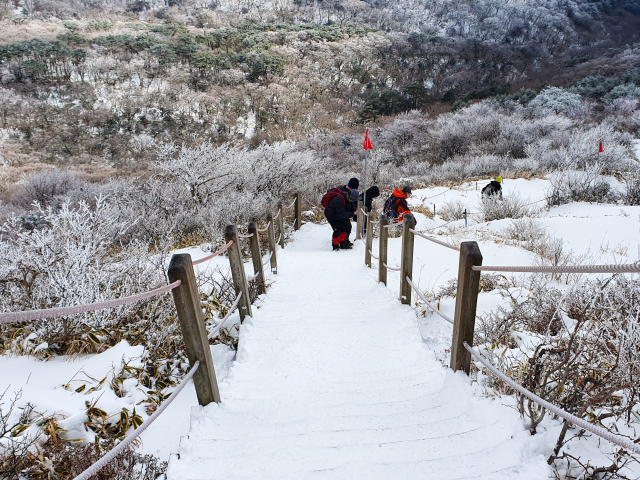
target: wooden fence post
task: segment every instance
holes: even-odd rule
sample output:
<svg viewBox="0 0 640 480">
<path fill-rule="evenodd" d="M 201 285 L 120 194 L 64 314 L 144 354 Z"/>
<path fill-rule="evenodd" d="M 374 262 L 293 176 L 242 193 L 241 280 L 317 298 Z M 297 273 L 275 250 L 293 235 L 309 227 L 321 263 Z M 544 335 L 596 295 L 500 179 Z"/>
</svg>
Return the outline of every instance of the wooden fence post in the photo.
<svg viewBox="0 0 640 480">
<path fill-rule="evenodd" d="M 365 264 L 371 269 L 371 256 L 373 237 L 373 211 L 366 216 L 366 234 L 365 239 L 366 237 L 365 246 Z"/>
<path fill-rule="evenodd" d="M 379 237 L 379 279 L 378 281 L 387 285 L 387 270 L 386 266 L 387 260 L 388 231 L 387 225 L 389 225 L 389 220 L 387 215 L 383 213 L 380 215 L 379 228 L 380 232 Z"/>
<path fill-rule="evenodd" d="M 263 267 L 259 236 L 257 229 L 257 224 L 254 222 L 250 222 L 248 226 L 248 233 L 253 236 L 249 237 L 254 274 L 258 274 L 257 280 L 258 286 L 258 293 L 261 294 L 265 292 L 265 279 Z"/>
<path fill-rule="evenodd" d="M 403 217 L 402 251 L 400 278 L 400 300 L 402 304 L 410 305 L 412 290 L 407 278 L 412 279 L 414 240 L 414 234 L 410 232 L 410 229 L 414 229 L 416 224 L 415 218 L 410 214 L 405 214 Z"/>
<path fill-rule="evenodd" d="M 362 238 L 363 224 L 363 212 L 362 214 L 363 203 L 360 201 L 358 201 L 357 206 L 357 210 L 356 215 L 357 213 L 356 235 L 356 240 L 360 239 Z"/>
<path fill-rule="evenodd" d="M 278 218 L 278 229 L 280 237 L 280 242 L 279 240 L 280 247 L 284 249 L 285 245 L 284 220 L 283 205 L 281 201 L 277 204 L 278 213 L 279 211 Z"/>
<path fill-rule="evenodd" d="M 247 315 L 252 317 L 251 303 L 247 284 L 244 266 L 237 235 L 237 230 L 235 225 L 227 225 L 225 232 L 225 242 L 233 241 L 233 244 L 229 247 L 228 252 L 230 267 L 232 274 L 235 291 L 237 296 L 242 291 L 242 296 L 239 302 L 239 310 L 241 323 Z"/>
<path fill-rule="evenodd" d="M 477 242 L 473 241 L 461 242 L 459 264 L 457 292 L 455 310 L 451 357 L 450 366 L 454 371 L 463 370 L 469 375 L 471 356 L 462 343 L 467 342 L 469 346 L 473 346 L 473 338 L 480 278 L 480 271 L 472 270 L 472 266 L 482 266 L 482 256 Z"/>
<path fill-rule="evenodd" d="M 198 289 L 190 254 L 176 254 L 172 256 L 168 271 L 168 276 L 171 283 L 180 280 L 182 284 L 172 290 L 174 300 L 185 346 L 186 354 L 192 367 L 196 361 L 200 361 L 200 365 L 193 377 L 199 404 L 205 406 L 212 402 L 219 403 L 221 400 L 210 349 Z"/>
<path fill-rule="evenodd" d="M 295 222 L 294 227 L 296 231 L 300 229 L 302 225 L 302 215 L 301 210 L 302 204 L 301 206 L 302 197 L 301 193 L 297 193 L 296 196 L 295 207 Z"/>
<path fill-rule="evenodd" d="M 272 213 L 267 213 L 266 218 L 268 222 L 267 233 L 269 248 L 271 252 L 270 263 L 272 273 L 277 274 L 277 256 L 276 252 L 275 231 L 273 215 Z"/>
</svg>

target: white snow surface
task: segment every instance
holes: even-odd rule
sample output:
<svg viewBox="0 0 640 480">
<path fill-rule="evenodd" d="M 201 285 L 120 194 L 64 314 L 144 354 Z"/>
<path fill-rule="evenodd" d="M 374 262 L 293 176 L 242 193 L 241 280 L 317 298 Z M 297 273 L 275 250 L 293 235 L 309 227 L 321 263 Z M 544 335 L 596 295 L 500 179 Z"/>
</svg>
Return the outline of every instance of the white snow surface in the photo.
<svg viewBox="0 0 640 480">
<path fill-rule="evenodd" d="M 237 357 L 226 379 L 220 383 L 222 403 L 192 408 L 190 433 L 180 441 L 179 456 L 171 456 L 167 478 L 178 480 L 214 478 L 217 471 L 229 479 L 418 478 L 441 479 L 471 478 L 540 479 L 550 475 L 542 446 L 545 435 L 531 437 L 515 410 L 485 397 L 462 373 L 455 374 L 443 366 L 422 340 L 413 308 L 400 304 L 394 292 L 377 283 L 375 272 L 363 266 L 363 247 L 359 242 L 353 251 L 331 252 L 329 225 L 304 225 L 279 258 L 279 274 L 260 308 L 242 325 Z"/>
</svg>

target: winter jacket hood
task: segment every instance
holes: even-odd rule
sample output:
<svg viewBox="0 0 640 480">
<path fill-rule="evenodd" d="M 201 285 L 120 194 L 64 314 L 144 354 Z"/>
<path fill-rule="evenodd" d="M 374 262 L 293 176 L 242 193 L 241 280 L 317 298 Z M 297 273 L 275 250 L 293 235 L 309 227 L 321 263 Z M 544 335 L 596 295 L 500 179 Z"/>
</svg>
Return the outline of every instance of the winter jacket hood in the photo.
<svg viewBox="0 0 640 480">
<path fill-rule="evenodd" d="M 403 189 L 394 189 L 392 195 L 398 198 L 402 198 L 406 199 L 407 197 L 407 195 L 401 190 Z"/>
</svg>

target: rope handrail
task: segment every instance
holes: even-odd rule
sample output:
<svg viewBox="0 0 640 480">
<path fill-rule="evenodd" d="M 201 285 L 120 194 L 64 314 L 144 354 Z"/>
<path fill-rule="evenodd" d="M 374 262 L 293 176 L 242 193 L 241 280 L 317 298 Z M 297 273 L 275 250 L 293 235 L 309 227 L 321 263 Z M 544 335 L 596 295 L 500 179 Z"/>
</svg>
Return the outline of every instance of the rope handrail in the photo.
<svg viewBox="0 0 640 480">
<path fill-rule="evenodd" d="M 510 272 L 536 272 L 549 273 L 633 273 L 640 272 L 640 263 L 632 264 L 605 265 L 563 266 L 471 266 L 472 270 L 481 271 Z"/>
<path fill-rule="evenodd" d="M 459 251 L 459 247 L 454 246 L 442 241 L 432 238 L 414 230 L 415 229 L 409 229 L 410 232 L 418 236 L 435 243 L 451 249 L 454 250 Z"/>
<path fill-rule="evenodd" d="M 455 321 L 448 316 L 441 312 L 435 307 L 425 298 L 423 294 L 407 275 L 406 279 L 411 287 L 425 304 L 435 313 L 453 325 Z"/>
<path fill-rule="evenodd" d="M 114 448 L 102 457 L 95 463 L 89 467 L 73 480 L 87 480 L 112 460 L 119 454 L 134 440 L 148 428 L 164 411 L 172 402 L 182 390 L 195 373 L 201 363 L 197 360 L 178 386 L 172 393 L 147 420 L 145 420 L 139 428 L 135 430 L 132 434 L 123 440 Z"/>
<path fill-rule="evenodd" d="M 383 262 L 383 264 L 388 270 L 395 271 L 400 271 L 401 269 L 402 268 L 391 267 L 387 265 L 387 264 Z"/>
<path fill-rule="evenodd" d="M 240 238 L 245 239 L 250 238 L 254 236 L 254 233 L 253 233 L 246 235 L 237 233 L 238 238 Z"/>
<path fill-rule="evenodd" d="M 263 233 L 267 231 L 271 223 L 271 221 L 269 221 L 266 226 L 262 229 L 257 229 L 258 232 Z"/>
<path fill-rule="evenodd" d="M 239 302 L 242 295 L 242 291 L 240 291 L 237 296 L 233 304 L 230 306 L 228 311 L 224 318 L 218 323 L 212 332 L 208 335 L 208 339 L 214 338 L 219 332 L 224 324 L 228 319 L 237 307 Z M 256 278 L 257 276 L 259 274 L 256 274 Z"/>
<path fill-rule="evenodd" d="M 282 238 L 282 232 L 279 236 L 278 241 L 277 239 L 276 244 L 279 244 Z"/>
<path fill-rule="evenodd" d="M 250 282 L 256 279 L 260 274 L 260 272 L 255 273 L 252 277 L 247 278 L 247 282 Z"/>
<path fill-rule="evenodd" d="M 280 209 L 279 208 L 277 213 L 273 218 L 274 221 L 278 219 L 280 215 L 282 210 Z"/>
<path fill-rule="evenodd" d="M 202 263 L 211 259 L 219 255 L 225 251 L 230 247 L 234 240 L 230 240 L 226 245 L 216 252 L 212 254 L 195 261 L 191 264 L 196 265 Z"/>
<path fill-rule="evenodd" d="M 296 203 L 297 199 L 296 198 L 293 202 L 293 203 L 290 204 L 288 208 L 292 208 Z"/>
<path fill-rule="evenodd" d="M 640 445 L 616 435 L 613 434 L 604 428 L 597 426 L 563 410 L 534 394 L 515 382 L 495 367 L 484 357 L 471 348 L 466 341 L 463 345 L 471 355 L 488 369 L 496 376 L 526 397 L 567 421 L 598 436 L 635 453 L 640 455 Z"/>
<path fill-rule="evenodd" d="M 379 260 L 379 257 L 375 256 L 371 250 L 370 248 L 368 251 L 371 256 L 372 257 L 377 260 Z"/>
<path fill-rule="evenodd" d="M 263 261 L 263 266 L 267 264 L 270 260 L 272 256 L 273 252 L 269 252 L 269 253 Z"/>
<path fill-rule="evenodd" d="M 182 282 L 179 280 L 170 284 L 156 289 L 126 297 L 123 297 L 105 301 L 82 305 L 45 309 L 21 311 L 22 312 L 12 312 L 0 314 L 0 324 L 16 323 L 19 322 L 53 318 L 62 316 L 73 315 L 98 310 L 117 307 L 133 303 L 155 296 L 163 294 L 179 286 Z"/>
</svg>

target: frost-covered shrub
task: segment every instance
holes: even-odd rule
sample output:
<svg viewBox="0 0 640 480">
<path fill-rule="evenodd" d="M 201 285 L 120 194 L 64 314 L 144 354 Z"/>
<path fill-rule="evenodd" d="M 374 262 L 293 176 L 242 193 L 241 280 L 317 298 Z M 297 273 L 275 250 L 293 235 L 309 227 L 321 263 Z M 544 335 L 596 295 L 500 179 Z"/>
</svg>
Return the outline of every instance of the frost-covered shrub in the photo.
<svg viewBox="0 0 640 480">
<path fill-rule="evenodd" d="M 568 91 L 558 87 L 548 87 L 542 91 L 528 104 L 528 108 L 532 109 L 537 116 L 544 116 L 551 112 L 557 114 L 562 113 L 571 118 L 575 117 L 576 113 L 580 108 L 582 104 L 580 95 Z"/>
<path fill-rule="evenodd" d="M 625 189 L 623 195 L 623 200 L 625 204 L 630 205 L 640 205 L 640 172 L 636 171 L 625 175 Z"/>
<path fill-rule="evenodd" d="M 540 208 L 535 204 L 531 204 L 530 199 L 521 197 L 517 192 L 516 194 L 505 196 L 502 200 L 496 196 L 483 197 L 481 206 L 481 210 L 485 221 L 490 221 L 508 218 L 516 219 L 518 218 L 536 216 Z"/>
<path fill-rule="evenodd" d="M 558 197 L 561 202 L 579 201 L 598 202 L 606 202 L 612 199 L 614 195 L 611 191 L 610 183 L 607 178 L 601 175 L 603 169 L 598 163 L 588 166 L 583 170 L 576 170 L 568 168 L 556 171 L 548 176 L 551 186 L 547 193 L 548 201 L 549 204 L 556 204 Z"/>
<path fill-rule="evenodd" d="M 33 173 L 26 177 L 22 183 L 20 192 L 13 197 L 13 202 L 23 207 L 27 208 L 31 207 L 34 202 L 38 203 L 41 207 L 57 206 L 64 201 L 64 196 L 69 194 L 74 190 L 79 190 L 84 184 L 79 181 L 74 173 L 68 170 L 60 170 L 54 169 Z"/>
<path fill-rule="evenodd" d="M 108 198 L 98 198 L 94 209 L 84 202 L 75 210 L 65 202 L 58 211 L 51 208 L 36 210 L 39 228 L 31 228 L 19 217 L 12 217 L 3 225 L 0 246 L 0 310 L 6 312 L 86 304 L 135 294 L 155 288 L 166 283 L 164 268 L 166 258 L 161 247 L 154 254 L 150 254 L 148 243 L 137 241 L 121 242 L 131 224 Z M 145 314 L 158 315 L 167 307 L 166 299 L 160 297 L 146 302 L 82 314 L 67 318 L 46 320 L 33 323 L 33 329 L 24 329 L 25 335 L 13 339 L 17 349 L 26 353 L 44 350 L 55 351 L 89 333 L 116 324 L 126 317 Z M 101 350 L 99 342 L 95 346 L 96 350 Z M 5 343 L 4 350 L 11 347 Z"/>
<path fill-rule="evenodd" d="M 639 308 L 636 300 L 640 292 L 640 282 L 619 275 L 606 279 L 589 280 L 563 291 L 532 278 L 529 284 L 518 284 L 515 280 L 501 287 L 501 294 L 510 300 L 510 304 L 480 318 L 476 327 L 474 342 L 503 371 L 518 383 L 546 400 L 579 417 L 591 412 L 587 418 L 596 424 L 611 416 L 629 422 L 638 403 L 637 380 L 640 370 L 640 339 Z M 545 416 L 546 410 L 517 393 L 521 414 L 529 419 L 532 435 Z M 569 426 L 566 422 L 550 460 L 550 464 L 559 458 Z M 510 388 L 493 379 L 496 387 L 511 392 Z"/>
<path fill-rule="evenodd" d="M 451 201 L 446 201 L 442 203 L 439 207 L 439 214 L 447 221 L 459 220 L 464 218 L 464 212 L 466 208 L 464 204 L 459 200 L 455 200 Z"/>
</svg>

